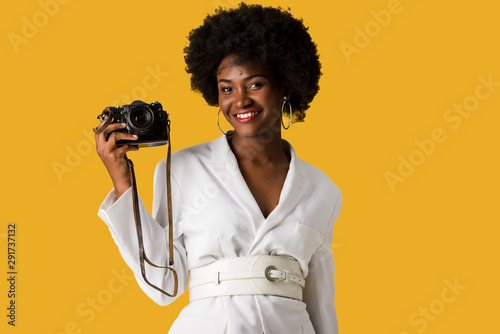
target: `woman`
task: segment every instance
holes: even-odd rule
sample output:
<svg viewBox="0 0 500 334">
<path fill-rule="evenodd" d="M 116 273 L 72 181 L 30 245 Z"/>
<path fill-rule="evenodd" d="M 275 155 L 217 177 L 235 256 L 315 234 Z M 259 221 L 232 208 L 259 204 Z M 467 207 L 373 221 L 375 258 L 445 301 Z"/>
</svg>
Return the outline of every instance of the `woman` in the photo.
<svg viewBox="0 0 500 334">
<path fill-rule="evenodd" d="M 179 281 L 179 295 L 185 290 L 189 276 L 190 304 L 183 309 L 169 333 L 338 333 L 334 301 L 334 264 L 331 249 L 333 226 L 339 215 L 342 197 L 336 185 L 322 172 L 298 158 L 290 144 L 281 138 L 281 125 L 287 128 L 293 120 L 302 121 L 310 103 L 318 90 L 318 81 L 321 74 L 316 47 L 301 21 L 280 9 L 241 4 L 237 9 L 221 10 L 206 18 L 203 25 L 191 32 L 185 58 L 193 90 L 200 92 L 209 104 L 216 106 L 233 128 L 213 142 L 201 144 L 175 152 L 172 157 L 173 239 L 175 267 Z M 114 188 L 102 204 L 98 214 L 108 225 L 124 259 L 134 273 L 141 288 L 157 303 L 165 306 L 174 300 L 147 285 L 140 274 L 137 238 L 132 209 L 129 171 L 124 157 L 126 152 L 138 149 L 131 145 L 116 147 L 116 141 L 124 139 L 135 140 L 134 136 L 114 131 L 125 126 L 114 123 L 96 137 L 97 150 L 113 181 Z M 167 265 L 168 240 L 165 230 L 168 219 L 166 199 L 165 160 L 157 165 L 154 184 L 153 216 L 149 214 L 140 201 L 146 252 L 154 264 Z M 146 266 L 148 280 L 166 291 L 173 291 L 173 279 L 171 271 Z"/>
</svg>

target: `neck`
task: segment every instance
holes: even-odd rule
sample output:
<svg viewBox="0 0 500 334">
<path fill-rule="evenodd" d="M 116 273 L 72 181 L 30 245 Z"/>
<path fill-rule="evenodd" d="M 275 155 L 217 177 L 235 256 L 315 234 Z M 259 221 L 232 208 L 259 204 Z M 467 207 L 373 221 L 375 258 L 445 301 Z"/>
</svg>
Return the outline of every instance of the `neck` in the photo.
<svg viewBox="0 0 500 334">
<path fill-rule="evenodd" d="M 239 163 L 245 162 L 258 163 L 276 163 L 289 162 L 289 157 L 283 146 L 283 144 L 280 131 L 276 132 L 269 132 L 253 137 L 241 137 L 235 132 L 230 140 L 229 144 Z"/>
</svg>

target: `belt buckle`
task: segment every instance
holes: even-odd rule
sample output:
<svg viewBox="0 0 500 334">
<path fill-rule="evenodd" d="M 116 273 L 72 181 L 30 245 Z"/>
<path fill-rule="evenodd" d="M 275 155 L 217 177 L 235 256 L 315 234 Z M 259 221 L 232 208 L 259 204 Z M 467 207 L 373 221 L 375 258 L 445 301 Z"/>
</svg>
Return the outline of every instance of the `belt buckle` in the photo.
<svg viewBox="0 0 500 334">
<path fill-rule="evenodd" d="M 265 269 L 265 275 L 266 279 L 270 281 L 271 282 L 275 282 L 279 280 L 279 278 L 273 277 L 271 277 L 271 270 L 278 270 L 275 266 L 271 265 Z"/>
</svg>

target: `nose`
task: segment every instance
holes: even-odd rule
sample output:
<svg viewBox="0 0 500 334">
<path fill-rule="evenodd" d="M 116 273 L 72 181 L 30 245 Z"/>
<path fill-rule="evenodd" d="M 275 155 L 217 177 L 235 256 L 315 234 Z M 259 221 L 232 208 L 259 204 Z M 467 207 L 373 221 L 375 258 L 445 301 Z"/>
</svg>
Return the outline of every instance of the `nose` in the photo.
<svg viewBox="0 0 500 334">
<path fill-rule="evenodd" d="M 237 90 L 234 96 L 235 99 L 233 103 L 234 106 L 239 109 L 243 109 L 248 106 L 252 104 L 252 100 L 248 95 L 246 91 L 242 89 L 238 90 Z"/>
</svg>

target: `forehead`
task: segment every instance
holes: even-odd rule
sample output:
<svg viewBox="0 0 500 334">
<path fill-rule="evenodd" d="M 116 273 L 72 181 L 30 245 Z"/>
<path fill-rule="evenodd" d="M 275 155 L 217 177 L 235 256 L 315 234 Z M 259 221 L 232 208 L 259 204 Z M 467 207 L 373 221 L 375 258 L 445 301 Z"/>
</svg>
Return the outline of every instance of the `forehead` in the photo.
<svg viewBox="0 0 500 334">
<path fill-rule="evenodd" d="M 223 59 L 218 68 L 217 73 L 217 78 L 221 78 L 227 75 L 231 75 L 244 76 L 255 74 L 261 74 L 271 78 L 272 76 L 274 79 L 274 71 L 270 68 L 262 65 L 255 62 L 248 61 L 244 62 L 240 61 L 238 58 L 229 56 Z"/>
</svg>

